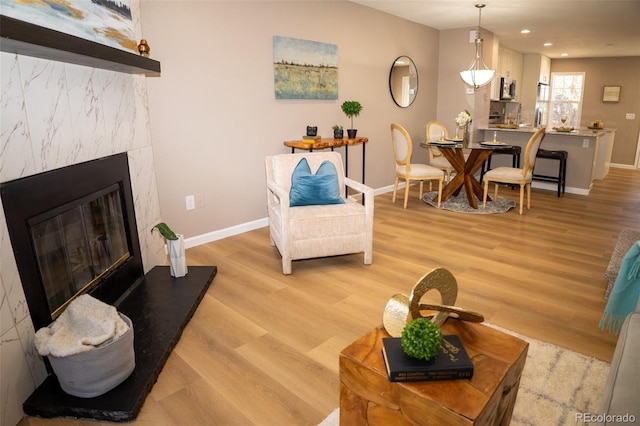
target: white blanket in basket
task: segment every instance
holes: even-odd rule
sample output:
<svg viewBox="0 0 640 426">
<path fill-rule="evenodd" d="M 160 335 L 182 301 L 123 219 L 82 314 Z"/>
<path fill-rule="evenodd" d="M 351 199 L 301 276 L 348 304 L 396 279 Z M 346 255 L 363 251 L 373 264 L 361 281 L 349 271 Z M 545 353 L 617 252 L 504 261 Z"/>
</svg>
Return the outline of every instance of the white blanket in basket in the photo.
<svg viewBox="0 0 640 426">
<path fill-rule="evenodd" d="M 128 325 L 119 315 L 116 308 L 101 301 L 89 295 L 81 295 L 70 303 L 62 313 L 50 326 L 42 328 L 35 333 L 35 345 L 38 352 L 41 356 L 51 355 L 61 357 L 72 355 L 90 350 L 106 342 L 119 337 L 129 329 Z"/>
</svg>

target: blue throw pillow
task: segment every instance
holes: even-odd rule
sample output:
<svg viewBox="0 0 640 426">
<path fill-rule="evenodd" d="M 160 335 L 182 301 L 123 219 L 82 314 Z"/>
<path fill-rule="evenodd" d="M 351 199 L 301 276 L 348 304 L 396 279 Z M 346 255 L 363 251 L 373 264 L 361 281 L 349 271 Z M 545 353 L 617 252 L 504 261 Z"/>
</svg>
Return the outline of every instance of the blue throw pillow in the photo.
<svg viewBox="0 0 640 426">
<path fill-rule="evenodd" d="M 322 162 L 315 175 L 312 174 L 306 158 L 302 158 L 292 173 L 292 183 L 290 193 L 290 206 L 322 205 L 329 204 L 344 204 L 345 202 L 340 196 L 337 171 L 334 165 L 329 161 Z"/>
</svg>

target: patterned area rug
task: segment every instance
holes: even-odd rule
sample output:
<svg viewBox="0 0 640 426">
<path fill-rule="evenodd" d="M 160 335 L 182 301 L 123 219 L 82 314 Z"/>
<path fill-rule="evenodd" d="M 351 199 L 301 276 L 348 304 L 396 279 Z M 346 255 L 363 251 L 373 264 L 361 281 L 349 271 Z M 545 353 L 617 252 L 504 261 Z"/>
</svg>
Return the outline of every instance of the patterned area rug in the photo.
<svg viewBox="0 0 640 426">
<path fill-rule="evenodd" d="M 486 323 L 485 325 L 515 336 L 530 343 L 511 423 L 512 426 L 561 426 L 582 423 L 576 416 L 585 413 L 597 414 L 609 370 L 609 364 L 532 338 Z M 319 426 L 339 426 L 339 409 L 335 409 Z"/>
<path fill-rule="evenodd" d="M 457 196 L 452 196 L 446 201 L 441 203 L 441 209 L 457 212 L 460 212 L 474 214 L 486 214 L 503 213 L 516 206 L 516 202 L 502 197 L 497 197 L 497 200 L 487 201 L 487 206 L 483 210 L 482 205 L 482 200 L 478 200 L 478 209 L 474 209 L 469 206 L 465 191 L 461 191 Z M 432 206 L 437 208 L 437 197 L 435 202 L 431 200 L 438 195 L 436 191 L 432 191 L 423 195 L 423 201 Z"/>
</svg>

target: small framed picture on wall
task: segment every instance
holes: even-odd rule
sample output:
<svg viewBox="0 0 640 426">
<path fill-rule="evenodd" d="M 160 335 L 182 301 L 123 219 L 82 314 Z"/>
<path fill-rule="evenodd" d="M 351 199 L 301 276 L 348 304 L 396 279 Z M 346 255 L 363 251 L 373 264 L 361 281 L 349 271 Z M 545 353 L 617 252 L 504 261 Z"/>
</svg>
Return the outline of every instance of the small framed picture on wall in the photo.
<svg viewBox="0 0 640 426">
<path fill-rule="evenodd" d="M 621 87 L 622 86 L 604 86 L 603 91 L 603 97 L 602 101 L 605 102 L 619 102 Z"/>
</svg>

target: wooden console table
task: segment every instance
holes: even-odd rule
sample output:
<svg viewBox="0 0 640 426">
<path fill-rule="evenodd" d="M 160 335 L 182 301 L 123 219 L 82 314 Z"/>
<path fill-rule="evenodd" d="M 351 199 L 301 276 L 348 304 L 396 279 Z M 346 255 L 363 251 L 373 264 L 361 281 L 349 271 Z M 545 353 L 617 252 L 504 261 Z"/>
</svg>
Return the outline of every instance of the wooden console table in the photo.
<svg viewBox="0 0 640 426">
<path fill-rule="evenodd" d="M 348 176 L 348 147 L 352 145 L 363 145 L 362 152 L 362 183 L 365 183 L 365 148 L 368 138 L 364 137 L 358 137 L 353 139 L 326 139 L 324 138 L 314 142 L 306 142 L 301 140 L 293 141 L 285 141 L 284 145 L 291 148 L 291 152 L 294 153 L 296 149 L 300 149 L 307 150 L 311 152 L 315 150 L 322 150 L 330 148 L 333 152 L 334 148 L 345 147 L 345 176 Z"/>
<path fill-rule="evenodd" d="M 358 339 L 341 352 L 339 358 L 340 392 L 340 425 L 418 425 L 506 425 L 510 422 L 528 349 L 528 343 L 510 335 L 480 324 L 450 319 L 442 327 L 443 334 L 455 334 L 459 336 L 471 358 L 474 365 L 474 377 L 470 380 L 428 381 L 422 382 L 392 382 L 388 380 L 382 353 L 382 338 L 389 336 L 383 328 L 377 328 Z"/>
</svg>

